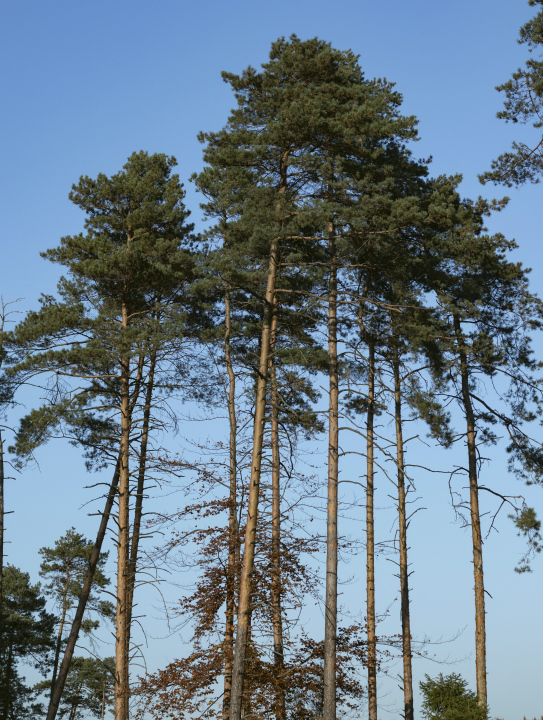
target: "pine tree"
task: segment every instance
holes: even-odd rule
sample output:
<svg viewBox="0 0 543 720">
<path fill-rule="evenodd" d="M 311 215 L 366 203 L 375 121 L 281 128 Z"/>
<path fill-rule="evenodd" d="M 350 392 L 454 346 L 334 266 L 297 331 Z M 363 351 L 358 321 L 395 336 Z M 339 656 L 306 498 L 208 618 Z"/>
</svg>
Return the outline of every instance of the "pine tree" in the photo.
<svg viewBox="0 0 543 720">
<path fill-rule="evenodd" d="M 244 204 L 254 191 L 252 174 L 247 168 L 231 167 L 217 167 L 217 148 L 213 140 L 205 155 L 214 163 L 193 179 L 208 201 L 202 206 L 208 218 L 217 222 L 205 235 L 217 249 L 208 255 L 206 267 L 199 281 L 211 290 L 218 287 L 224 295 L 224 321 L 217 315 L 216 335 L 207 337 L 217 344 L 219 339 L 225 348 L 213 354 L 219 366 L 223 366 L 228 379 L 224 384 L 230 428 L 229 448 L 230 458 L 230 502 L 232 542 L 228 566 L 239 563 L 239 493 L 244 492 L 239 484 L 237 428 L 253 401 L 250 392 L 258 381 L 260 356 L 259 339 L 262 329 L 261 293 L 266 280 L 267 249 L 250 239 L 252 231 L 242 213 Z M 276 294 L 273 305 L 268 366 L 269 379 L 265 417 L 270 430 L 268 447 L 266 433 L 263 437 L 263 472 L 270 471 L 272 478 L 272 492 L 271 511 L 273 530 L 274 559 L 271 570 L 274 576 L 272 621 L 275 646 L 274 656 L 278 663 L 276 705 L 278 714 L 284 713 L 284 674 L 279 668 L 282 662 L 281 559 L 281 515 L 279 498 L 281 492 L 280 429 L 289 426 L 289 432 L 309 434 L 321 427 L 314 413 L 309 411 L 306 399 L 314 399 L 315 394 L 306 378 L 314 343 L 307 329 L 315 323 L 305 298 L 295 295 L 289 298 L 289 304 L 279 302 Z M 227 592 L 227 622 L 225 638 L 226 647 L 233 647 L 235 592 Z M 229 714 L 232 671 L 229 656 L 225 653 L 223 715 Z M 280 292 L 287 289 L 289 271 L 284 272 L 281 267 L 276 283 Z M 251 377 L 247 388 L 236 379 L 240 374 Z M 242 400 L 250 406 L 240 412 L 238 403 Z M 233 573 L 228 587 L 233 588 L 236 583 Z M 268 466 L 266 455 L 268 449 L 272 456 Z M 224 362 L 219 358 L 224 351 Z"/>
<path fill-rule="evenodd" d="M 115 664 L 113 656 L 103 660 L 87 657 L 73 657 L 59 709 L 59 716 L 68 720 L 75 720 L 85 713 L 84 717 L 92 716 L 104 720 L 105 710 L 113 704 L 115 671 Z M 38 685 L 36 689 L 48 688 L 50 683 L 46 682 Z"/>
<path fill-rule="evenodd" d="M 41 311 L 30 314 L 12 333 L 13 353 L 19 354 L 9 371 L 21 378 L 54 372 L 57 378 L 84 380 L 83 389 L 73 395 L 58 388 L 59 401 L 34 413 L 37 424 L 23 421 L 18 440 L 22 453 L 28 448 L 28 428 L 34 426 L 42 431 L 39 438 L 29 437 L 34 443 L 46 439 L 52 425 L 62 420 L 71 423 L 73 439 L 89 451 L 91 460 L 118 462 L 118 526 L 116 649 L 116 720 L 127 720 L 129 693 L 129 648 L 134 567 L 139 536 L 138 524 L 141 513 L 142 488 L 149 427 L 149 396 L 156 383 L 157 363 L 170 380 L 180 353 L 191 310 L 187 295 L 194 263 L 190 248 L 192 227 L 186 221 L 188 214 L 183 205 L 184 192 L 177 176 L 170 173 L 176 159 L 142 152 L 132 154 L 123 170 L 110 178 L 100 174 L 96 180 L 83 176 L 70 195 L 73 202 L 86 212 L 86 234 L 63 238 L 59 247 L 45 253 L 46 258 L 65 266 L 70 274 L 59 283 L 60 301 L 44 297 Z M 131 443 L 135 435 L 140 441 L 140 475 L 136 490 L 135 518 L 130 549 Z M 49 720 L 54 718 L 59 697 L 53 693 Z"/>
<path fill-rule="evenodd" d="M 40 574 L 47 582 L 45 589 L 50 600 L 54 601 L 60 612 L 51 683 L 51 692 L 56 683 L 60 654 L 64 639 L 64 629 L 69 619 L 70 612 L 74 607 L 81 594 L 83 584 L 94 545 L 72 527 L 66 534 L 56 541 L 53 548 L 42 547 L 39 552 L 42 558 Z M 104 573 L 108 552 L 100 555 L 93 577 L 93 590 L 88 597 L 86 610 L 87 617 L 82 624 L 83 631 L 89 633 L 98 626 L 99 622 L 88 617 L 93 610 L 99 617 L 110 619 L 114 616 L 114 608 L 111 602 L 101 599 L 99 594 L 101 590 L 109 585 L 109 580 Z"/>
<path fill-rule="evenodd" d="M 543 123 L 543 8 L 520 29 L 519 43 L 527 45 L 530 55 L 524 68 L 519 68 L 512 76 L 510 80 L 495 89 L 505 94 L 504 110 L 498 112 L 497 117 L 508 122 L 525 124 L 531 123 L 536 130 L 541 130 Z M 527 182 L 538 182 L 543 172 L 543 137 L 530 146 L 523 142 L 514 142 L 511 151 L 500 155 L 491 165 L 491 170 L 480 175 L 479 179 L 484 183 L 489 181 L 499 184 L 517 187 Z M 530 6 L 543 6 L 542 0 L 528 0 Z"/>
<path fill-rule="evenodd" d="M 55 643 L 53 634 L 55 617 L 45 610 L 46 600 L 42 595 L 39 584 L 32 585 L 28 574 L 9 564 L 4 567 L 3 586 L 3 631 L 0 647 L 0 720 L 18 720 L 35 717 L 35 713 L 41 711 L 41 707 L 33 702 L 32 688 L 26 685 L 20 673 L 20 664 L 25 663 L 31 665 L 44 675 L 49 671 Z"/>
<path fill-rule="evenodd" d="M 459 674 L 453 673 L 447 676 L 439 675 L 435 680 L 425 675 L 426 681 L 419 683 L 423 697 L 422 710 L 422 716 L 428 720 L 488 720 L 488 708 L 479 706 L 476 694 L 469 690 L 466 682 Z"/>
<path fill-rule="evenodd" d="M 302 117 L 287 114 L 287 103 L 292 90 L 297 93 L 287 78 L 281 77 L 280 62 L 282 51 L 288 44 L 280 40 L 272 50 L 269 70 L 259 75 L 250 68 L 242 76 L 224 75 L 237 94 L 240 108 L 233 112 L 226 130 L 215 135 L 209 134 L 201 138 L 209 143 L 204 156 L 213 168 L 227 171 L 231 167 L 244 167 L 249 175 L 258 179 L 245 200 L 240 231 L 246 230 L 249 243 L 242 245 L 245 256 L 249 245 L 256 249 L 257 257 L 269 256 L 265 291 L 259 293 L 263 300 L 262 331 L 256 393 L 253 453 L 250 499 L 245 539 L 245 546 L 232 685 L 230 718 L 238 718 L 241 710 L 246 649 L 248 641 L 251 588 L 260 481 L 272 320 L 280 245 L 289 239 L 291 244 L 299 234 L 305 219 L 304 214 L 293 213 L 297 189 L 291 181 L 295 161 L 304 175 L 309 175 L 296 153 L 304 148 L 307 136 Z M 231 285 L 245 284 L 238 282 L 234 265 L 227 277 Z M 281 116 L 281 123 L 269 122 L 278 111 Z M 304 45 L 296 40 L 292 43 L 303 53 Z M 269 90 L 264 96 L 261 91 L 264 86 Z M 236 253 L 238 249 L 234 246 L 230 252 Z M 265 134 L 260 131 L 264 122 Z"/>
<path fill-rule="evenodd" d="M 525 270 L 518 264 L 507 261 L 506 255 L 515 245 L 501 236 L 483 235 L 481 217 L 472 205 L 473 219 L 443 239 L 442 264 L 434 278 L 434 288 L 440 308 L 439 328 L 440 342 L 445 364 L 434 371 L 450 378 L 446 396 L 456 398 L 465 420 L 465 425 L 458 437 L 465 440 L 468 458 L 467 472 L 469 483 L 469 523 L 472 533 L 475 610 L 475 636 L 477 691 L 478 701 L 483 709 L 487 704 L 485 602 L 483 562 L 483 541 L 481 525 L 478 445 L 496 443 L 495 424 L 501 423 L 510 436 L 513 448 L 520 449 L 526 436 L 522 428 L 523 421 L 533 419 L 526 403 L 538 402 L 539 384 L 534 375 L 537 365 L 532 357 L 530 331 L 539 327 L 539 301 L 527 291 Z M 510 388 L 495 400 L 483 398 L 485 377 L 494 384 L 499 376 Z M 505 399 L 508 403 L 500 408 L 500 401 Z"/>
<path fill-rule="evenodd" d="M 302 42 L 293 36 L 289 41 L 281 40 L 273 45 L 270 60 L 260 73 L 251 68 L 240 76 L 224 75 L 237 93 L 239 108 L 233 112 L 224 132 L 201 137 L 208 142 L 204 158 L 232 184 L 242 167 L 249 181 L 237 231 L 248 240 L 237 246 L 247 253 L 250 245 L 260 252 L 265 236 L 270 258 L 262 340 L 257 409 L 263 408 L 267 375 L 270 330 L 274 296 L 279 296 L 279 313 L 283 312 L 289 293 L 303 294 L 304 290 L 287 282 L 296 265 L 298 282 L 326 261 L 330 249 L 324 249 L 324 238 L 338 236 L 355 236 L 360 242 L 389 228 L 411 224 L 420 209 L 410 200 L 394 203 L 399 194 L 389 177 L 396 163 L 409 168 L 408 154 L 403 150 L 403 142 L 415 136 L 413 119 L 398 115 L 400 96 L 392 92 L 389 84 L 382 81 L 365 81 L 354 55 L 333 50 L 329 44 L 316 40 Z M 255 423 L 255 474 L 251 482 L 253 501 L 247 530 L 243 593 L 238 626 L 234 702 L 231 713 L 233 720 L 239 716 L 249 602 L 252 547 L 255 530 L 263 415 Z M 334 609 L 335 562 L 331 551 L 328 574 L 325 667 L 326 686 L 325 717 L 334 717 L 334 635 L 337 626 Z M 412 163 L 408 172 L 415 181 L 426 173 L 422 164 Z M 329 481 L 332 493 L 338 476 L 332 461 Z M 276 286 L 278 261 L 281 268 L 281 287 Z M 234 270 L 227 275 L 237 284 Z M 334 521 L 329 526 L 334 536 Z M 332 536 L 328 547 L 334 548 Z M 332 496 L 331 513 L 335 504 Z"/>
</svg>

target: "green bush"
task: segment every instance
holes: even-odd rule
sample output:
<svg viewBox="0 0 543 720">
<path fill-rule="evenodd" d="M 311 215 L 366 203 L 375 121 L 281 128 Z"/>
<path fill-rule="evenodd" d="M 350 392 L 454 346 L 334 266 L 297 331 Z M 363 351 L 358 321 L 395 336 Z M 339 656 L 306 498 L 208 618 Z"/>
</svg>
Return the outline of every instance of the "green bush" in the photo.
<svg viewBox="0 0 543 720">
<path fill-rule="evenodd" d="M 429 720 L 489 720 L 488 708 L 480 707 L 477 702 L 477 695 L 467 688 L 467 682 L 459 675 L 454 673 L 446 676 L 440 674 L 437 678 L 433 679 L 426 675 L 426 682 L 420 682 L 420 687 L 423 697 L 421 712 L 423 717 Z"/>
</svg>

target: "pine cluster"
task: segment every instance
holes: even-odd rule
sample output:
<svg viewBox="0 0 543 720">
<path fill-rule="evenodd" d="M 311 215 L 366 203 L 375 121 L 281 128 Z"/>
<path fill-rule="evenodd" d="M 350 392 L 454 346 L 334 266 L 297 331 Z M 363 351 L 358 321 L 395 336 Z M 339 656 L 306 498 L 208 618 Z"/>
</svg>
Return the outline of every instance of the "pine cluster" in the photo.
<svg viewBox="0 0 543 720">
<path fill-rule="evenodd" d="M 238 102 L 220 131 L 200 134 L 206 168 L 191 178 L 200 193 L 208 229 L 196 234 L 172 157 L 135 152 L 116 176 L 81 177 L 69 197 L 86 215 L 84 231 L 42 254 L 65 270 L 56 297 L 43 295 L 40 308 L 0 335 L 1 401 L 7 408 L 28 384 L 43 388 L 43 404 L 22 416 L 9 452 L 21 469 L 43 443 L 61 436 L 82 450 L 88 467 L 111 473 L 96 540 L 90 543 L 73 528 L 51 548 L 42 548 L 42 573 L 59 615 L 46 614 L 38 586 L 16 568 L 0 569 L 0 653 L 8 659 L 0 720 L 22 717 L 30 692 L 20 681 L 14 654 L 29 655 L 31 644 L 11 606 L 24 593 L 37 661 L 48 678 L 35 691 L 48 693 L 47 720 L 86 711 L 98 717 L 112 703 L 116 720 L 136 717 L 239 720 L 334 720 L 367 712 L 369 720 L 378 718 L 378 676 L 391 657 L 402 657 L 403 718 L 415 720 L 412 658 L 418 651 L 410 616 L 409 545 L 411 469 L 406 463 L 406 423 L 415 419 L 438 445 L 463 447 L 468 494 L 451 498 L 472 532 L 474 588 L 476 693 L 457 675 L 423 683 L 425 717 L 488 717 L 481 491 L 510 506 L 517 529 L 528 538 L 528 551 L 519 571 L 529 570 L 531 554 L 541 551 L 540 524 L 534 509 L 479 482 L 484 448 L 507 436 L 511 471 L 525 481 L 542 482 L 543 447 L 532 435 L 542 405 L 541 364 L 533 355 L 531 336 L 542 328 L 543 305 L 528 287 L 527 270 L 509 258 L 515 243 L 485 230 L 485 219 L 507 202 L 461 199 L 458 176 L 432 178 L 428 162 L 412 155 L 417 119 L 401 114 L 401 97 L 387 80 L 365 78 L 356 56 L 321 40 L 292 37 L 273 42 L 268 60 L 261 68 L 222 74 Z M 152 563 L 174 572 L 191 567 L 197 578 L 172 611 L 190 637 L 190 650 L 137 680 L 130 669 L 142 648 L 134 639 L 134 598 Z M 377 633 L 375 491 L 381 481 L 392 481 L 397 515 L 396 550 L 401 606 L 397 636 Z M 179 400 L 227 420 L 226 436 L 173 457 L 166 442 L 187 420 L 178 413 Z M 364 622 L 343 622 L 338 604 L 338 572 L 347 553 L 366 557 Z M 543 91 L 540 62 L 532 61 L 506 85 L 506 120 L 537 113 Z M 363 474 L 357 511 L 364 507 L 364 537 L 350 538 L 341 529 L 347 507 L 340 489 L 342 464 L 352 440 Z M 515 154 L 501 156 L 485 179 L 519 183 L 540 173 L 540 153 L 516 145 Z M 99 662 L 73 656 L 80 634 L 97 628 L 99 618 L 112 623 L 116 656 Z M 151 486 L 180 486 L 187 499 L 183 507 L 145 520 Z M 114 538 L 117 571 L 112 603 L 102 597 L 106 587 L 104 543 L 109 528 Z M 311 603 L 322 605 L 322 634 L 312 638 L 299 621 Z M 521 31 L 532 48 L 541 43 L 541 13 Z M 306 458 L 310 444 L 326 457 L 326 482 Z M 319 496 L 326 507 L 326 536 L 311 526 Z M 153 533 L 164 540 L 151 552 L 143 543 Z M 324 572 L 312 561 L 325 553 Z M 526 87 L 538 103 L 527 105 Z"/>
</svg>

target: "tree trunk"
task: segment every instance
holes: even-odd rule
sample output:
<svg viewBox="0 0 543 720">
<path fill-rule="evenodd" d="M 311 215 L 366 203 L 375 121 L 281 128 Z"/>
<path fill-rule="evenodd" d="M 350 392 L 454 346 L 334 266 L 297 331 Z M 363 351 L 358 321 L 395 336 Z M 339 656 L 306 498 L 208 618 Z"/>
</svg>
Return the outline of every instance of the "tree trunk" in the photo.
<svg viewBox="0 0 543 720">
<path fill-rule="evenodd" d="M 58 708 L 79 634 L 82 621 L 91 589 L 95 570 L 98 562 L 109 519 L 117 492 L 120 476 L 120 459 L 117 463 L 94 546 L 92 550 L 77 609 L 68 638 L 57 680 L 52 692 L 48 709 L 46 720 L 55 720 Z"/>
<path fill-rule="evenodd" d="M 338 417 L 339 385 L 337 351 L 337 272 L 335 242 L 330 231 L 329 247 L 330 259 L 330 268 L 328 302 L 328 342 L 329 364 L 329 436 L 328 461 L 327 518 L 325 613 L 324 663 L 323 674 L 324 683 L 323 712 L 323 720 L 336 720 L 336 660 L 337 614 L 338 514 L 338 440 L 339 432 Z"/>
<path fill-rule="evenodd" d="M 273 629 L 275 690 L 275 714 L 276 720 L 286 720 L 285 693 L 283 632 L 281 599 L 281 504 L 280 471 L 280 453 L 278 403 L 278 391 L 274 353 L 277 334 L 277 314 L 275 310 L 272 321 L 271 346 L 269 367 L 270 371 L 271 425 L 272 471 L 272 545 L 271 549 L 272 569 L 271 601 L 272 607 Z M 276 311 L 276 301 L 274 305 Z"/>
<path fill-rule="evenodd" d="M 226 589 L 226 618 L 224 648 L 224 688 L 222 712 L 223 720 L 227 720 L 229 716 L 232 684 L 232 670 L 234 650 L 234 627 L 236 576 L 239 562 L 239 528 L 237 514 L 237 427 L 236 404 L 236 379 L 232 363 L 230 342 L 231 338 L 231 318 L 230 295 L 228 289 L 225 293 L 225 361 L 229 383 L 227 400 L 229 423 L 229 517 L 228 542 L 228 559 Z"/>
<path fill-rule="evenodd" d="M 120 363 L 121 367 L 120 392 L 121 431 L 120 444 L 120 474 L 118 504 L 117 589 L 115 670 L 115 720 L 128 720 L 128 658 L 127 651 L 129 632 L 127 605 L 127 598 L 129 563 L 129 501 L 130 481 L 129 464 L 131 419 L 130 406 L 130 357 L 122 357 Z M 128 326 L 128 308 L 123 301 L 121 326 L 124 331 Z"/>
<path fill-rule="evenodd" d="M 375 345 L 373 340 L 368 340 L 368 347 L 369 352 L 368 361 L 368 397 L 367 420 L 367 476 L 366 499 L 366 534 L 367 556 L 367 632 L 368 654 L 367 660 L 368 666 L 368 704 L 369 720 L 377 720 L 376 638 L 375 591 L 374 506 L 374 423 L 375 381 Z"/>
<path fill-rule="evenodd" d="M 241 714 L 242 720 L 250 720 L 252 717 L 252 699 L 250 693 L 246 691 L 246 687 L 244 682 L 244 690 L 242 698 L 242 710 Z M 253 609 L 251 605 L 248 616 L 247 648 L 247 655 L 250 659 L 254 652 L 254 648 L 252 644 L 252 615 Z"/>
<path fill-rule="evenodd" d="M 2 720 L 10 720 L 11 711 L 13 703 L 14 695 L 13 688 L 10 687 L 14 668 L 13 653 L 13 640 L 10 632 L 11 639 L 6 667 L 7 667 L 6 676 L 6 687 L 4 707 L 4 712 Z"/>
<path fill-rule="evenodd" d="M 251 597 L 251 585 L 254 561 L 261 467 L 261 460 L 265 418 L 267 379 L 269 352 L 279 245 L 279 239 L 275 238 L 272 242 L 270 250 L 269 267 L 263 317 L 260 358 L 256 394 L 252 460 L 243 563 L 241 578 L 237 628 L 232 678 L 230 720 L 240 720 L 248 633 L 248 626 Z"/>
<path fill-rule="evenodd" d="M 56 644 L 52 678 L 51 685 L 51 691 L 50 695 L 52 695 L 56 681 L 60 654 L 62 642 L 62 638 L 66 616 L 67 610 L 67 597 L 68 593 L 70 576 L 67 568 L 66 575 L 66 579 L 62 607 L 62 612 L 58 635 Z"/>
<path fill-rule="evenodd" d="M 400 575 L 401 609 L 404 706 L 404 720 L 414 720 L 412 670 L 412 660 L 408 571 L 407 525 L 406 508 L 406 496 L 404 462 L 404 455 L 400 369 L 400 364 L 398 348 L 394 343 L 393 354 L 393 360 L 396 436 L 397 456 L 398 499 Z"/>
<path fill-rule="evenodd" d="M 77 711 L 77 708 L 79 704 L 77 698 L 80 694 L 80 686 L 78 690 L 76 693 L 76 699 L 74 699 L 74 701 L 70 710 L 69 720 L 75 720 Z"/>
<path fill-rule="evenodd" d="M 127 680 L 129 675 L 130 643 L 133 603 L 141 529 L 143 498 L 145 486 L 147 452 L 152 398 L 154 389 L 154 380 L 156 365 L 156 350 L 151 350 L 150 357 L 143 417 L 142 434 L 140 445 L 140 452 L 135 506 L 130 551 L 127 581 L 126 612 L 127 617 L 126 624 L 126 636 Z M 129 694 L 129 685 L 126 686 Z M 128 695 L 127 704 L 129 699 Z"/>
<path fill-rule="evenodd" d="M 475 420 L 469 387 L 469 372 L 467 355 L 463 339 L 459 315 L 454 314 L 454 325 L 460 361 L 460 365 L 462 400 L 465 412 L 467 432 L 468 465 L 473 554 L 475 605 L 475 638 L 477 695 L 480 707 L 486 707 L 487 703 L 485 606 L 482 546 L 482 539 L 479 506 L 477 467 Z"/>
</svg>

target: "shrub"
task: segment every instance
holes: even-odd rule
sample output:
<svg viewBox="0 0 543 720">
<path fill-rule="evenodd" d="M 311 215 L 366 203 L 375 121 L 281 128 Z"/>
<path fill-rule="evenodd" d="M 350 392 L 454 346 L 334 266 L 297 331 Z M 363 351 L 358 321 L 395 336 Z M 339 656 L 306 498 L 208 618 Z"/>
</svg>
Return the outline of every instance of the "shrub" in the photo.
<svg viewBox="0 0 543 720">
<path fill-rule="evenodd" d="M 421 711 L 422 716 L 428 720 L 488 720 L 488 708 L 478 706 L 476 694 L 468 689 L 467 682 L 459 675 L 455 673 L 445 676 L 440 674 L 437 678 L 433 679 L 426 675 L 426 681 L 420 683 L 420 688 L 423 695 L 423 701 Z"/>
</svg>

